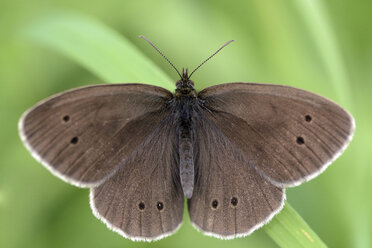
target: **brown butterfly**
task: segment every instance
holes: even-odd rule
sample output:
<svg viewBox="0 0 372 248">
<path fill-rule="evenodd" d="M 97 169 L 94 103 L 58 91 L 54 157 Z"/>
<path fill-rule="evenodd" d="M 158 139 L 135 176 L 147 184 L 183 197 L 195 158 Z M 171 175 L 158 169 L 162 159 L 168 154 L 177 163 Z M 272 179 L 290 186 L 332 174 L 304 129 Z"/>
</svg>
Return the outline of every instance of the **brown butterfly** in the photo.
<svg viewBox="0 0 372 248">
<path fill-rule="evenodd" d="M 111 229 L 132 240 L 156 240 L 174 233 L 181 224 L 183 215 L 184 197 L 188 198 L 188 209 L 192 223 L 206 234 L 221 238 L 230 238 L 246 236 L 267 222 L 283 208 L 285 195 L 284 188 L 298 185 L 315 177 L 342 153 L 351 140 L 354 129 L 354 120 L 350 114 L 333 102 L 310 92 L 286 86 L 250 83 L 230 83 L 213 86 L 197 92 L 190 77 L 197 69 L 230 42 L 229 41 L 193 71 L 189 76 L 186 69 L 180 74 L 170 61 L 166 58 L 181 76 L 174 94 L 163 88 L 142 84 L 117 84 L 89 86 L 71 90 L 53 96 L 39 103 L 24 114 L 19 123 L 20 136 L 33 156 L 55 175 L 76 186 L 91 188 L 90 201 L 93 213 Z M 143 37 L 164 57 L 165 57 L 153 44 Z"/>
</svg>

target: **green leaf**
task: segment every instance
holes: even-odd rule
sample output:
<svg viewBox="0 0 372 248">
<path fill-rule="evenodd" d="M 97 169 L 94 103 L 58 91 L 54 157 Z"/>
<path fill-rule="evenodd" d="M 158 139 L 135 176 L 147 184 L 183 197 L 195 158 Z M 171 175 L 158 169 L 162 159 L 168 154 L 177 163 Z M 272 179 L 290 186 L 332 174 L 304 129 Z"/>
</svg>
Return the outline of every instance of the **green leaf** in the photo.
<svg viewBox="0 0 372 248">
<path fill-rule="evenodd" d="M 348 108 L 352 108 L 350 84 L 348 78 L 347 71 L 341 51 L 340 45 L 327 17 L 328 17 L 323 1 L 315 0 L 303 0 L 301 1 L 294 1 L 296 7 L 307 25 L 310 34 L 313 41 L 317 48 L 317 51 L 325 69 L 327 70 L 330 81 L 333 85 L 334 90 L 335 90 L 340 101 L 342 101 Z"/>
<path fill-rule="evenodd" d="M 96 20 L 86 16 L 69 13 L 54 13 L 53 15 L 49 15 L 34 22 L 26 29 L 26 34 L 34 40 L 60 52 L 85 67 L 106 82 L 113 83 L 138 82 L 160 86 L 172 90 L 175 86 L 171 79 L 146 57 L 132 44 L 117 32 L 108 27 Z"/>
<path fill-rule="evenodd" d="M 269 236 L 281 247 L 327 247 L 317 235 L 307 224 L 295 210 L 286 202 L 281 212 L 273 218 L 273 219 L 269 224 L 264 227 L 264 229 Z"/>
<path fill-rule="evenodd" d="M 128 41 L 113 30 L 99 22 L 88 17 L 74 14 L 57 14 L 43 18 L 30 26 L 27 32 L 34 40 L 43 44 L 71 58 L 107 82 L 140 82 L 149 83 L 167 88 L 171 90 L 175 87 L 170 79 Z M 287 202 L 283 209 L 264 229 L 271 238 L 281 247 L 327 247 L 315 233 Z"/>
</svg>

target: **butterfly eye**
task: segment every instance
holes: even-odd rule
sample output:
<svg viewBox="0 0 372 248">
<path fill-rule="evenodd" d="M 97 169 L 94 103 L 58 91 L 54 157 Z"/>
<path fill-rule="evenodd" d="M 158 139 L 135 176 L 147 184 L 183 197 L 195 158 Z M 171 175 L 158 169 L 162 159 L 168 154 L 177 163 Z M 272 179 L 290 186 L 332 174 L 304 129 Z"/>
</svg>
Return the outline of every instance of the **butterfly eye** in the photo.
<svg viewBox="0 0 372 248">
<path fill-rule="evenodd" d="M 218 206 L 218 202 L 215 198 L 215 200 L 213 200 L 211 205 L 213 209 L 216 209 Z"/>
<path fill-rule="evenodd" d="M 238 199 L 236 197 L 232 197 L 231 199 L 231 203 L 233 206 L 237 206 L 238 202 Z"/>
<path fill-rule="evenodd" d="M 157 206 L 156 204 L 158 210 L 160 211 L 164 208 L 164 204 L 161 202 L 157 202 Z"/>
<path fill-rule="evenodd" d="M 68 122 L 70 120 L 70 116 L 68 115 L 66 115 L 62 118 L 64 122 Z"/>
<path fill-rule="evenodd" d="M 305 118 L 306 123 L 307 122 L 311 122 L 312 118 L 310 115 L 306 115 Z"/>
<path fill-rule="evenodd" d="M 144 210 L 145 206 L 144 202 L 140 202 L 138 205 L 139 210 Z"/>
<path fill-rule="evenodd" d="M 296 140 L 297 142 L 297 144 L 301 145 L 305 143 L 304 138 L 300 136 L 296 138 L 298 139 Z"/>
<path fill-rule="evenodd" d="M 72 138 L 70 142 L 73 144 L 77 144 L 79 140 L 79 138 L 75 136 L 75 137 Z"/>
</svg>

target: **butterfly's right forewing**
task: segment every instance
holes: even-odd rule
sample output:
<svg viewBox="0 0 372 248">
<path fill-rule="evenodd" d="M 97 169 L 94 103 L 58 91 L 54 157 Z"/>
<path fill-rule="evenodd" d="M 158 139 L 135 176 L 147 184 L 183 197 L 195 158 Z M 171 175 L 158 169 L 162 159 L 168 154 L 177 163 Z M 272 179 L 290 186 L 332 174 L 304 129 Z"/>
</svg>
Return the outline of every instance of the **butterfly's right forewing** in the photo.
<svg viewBox="0 0 372 248">
<path fill-rule="evenodd" d="M 210 87 L 200 92 L 199 96 L 203 99 L 207 116 L 244 156 L 246 161 L 268 180 L 277 186 L 284 187 L 297 185 L 314 177 L 324 170 L 330 163 L 340 155 L 349 143 L 352 137 L 354 129 L 354 121 L 352 116 L 342 108 L 333 102 L 313 93 L 287 86 L 249 83 L 230 83 Z"/>
</svg>

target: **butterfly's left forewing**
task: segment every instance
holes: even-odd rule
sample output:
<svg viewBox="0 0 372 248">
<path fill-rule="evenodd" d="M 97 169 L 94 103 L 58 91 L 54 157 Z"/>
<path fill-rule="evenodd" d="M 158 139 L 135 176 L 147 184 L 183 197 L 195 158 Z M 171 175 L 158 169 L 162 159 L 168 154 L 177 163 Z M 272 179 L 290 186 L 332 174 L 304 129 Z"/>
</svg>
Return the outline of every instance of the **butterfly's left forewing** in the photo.
<svg viewBox="0 0 372 248">
<path fill-rule="evenodd" d="M 104 85 L 88 86 L 63 92 L 39 103 L 24 114 L 19 123 L 20 134 L 22 139 L 31 153 L 56 175 L 68 182 L 78 186 L 87 187 L 98 185 L 111 176 L 126 157 L 138 147 L 145 138 L 153 132 L 156 127 L 170 113 L 166 103 L 172 98 L 172 94 L 166 90 L 155 86 L 139 84 L 108 84 Z"/>
</svg>

